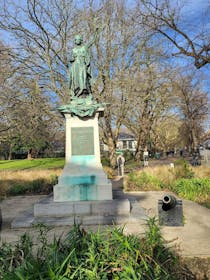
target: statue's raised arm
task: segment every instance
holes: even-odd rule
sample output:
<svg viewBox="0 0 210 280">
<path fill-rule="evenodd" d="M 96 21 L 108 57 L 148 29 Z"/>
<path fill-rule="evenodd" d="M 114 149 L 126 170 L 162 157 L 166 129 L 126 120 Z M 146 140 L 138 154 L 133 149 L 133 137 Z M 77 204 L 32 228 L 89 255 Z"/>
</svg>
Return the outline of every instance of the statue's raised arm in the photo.
<svg viewBox="0 0 210 280">
<path fill-rule="evenodd" d="M 99 33 L 98 30 L 99 32 L 99 28 L 96 28 L 94 35 L 90 42 L 87 44 L 87 48 L 89 49 L 94 43 L 95 42 L 97 37 Z"/>
</svg>

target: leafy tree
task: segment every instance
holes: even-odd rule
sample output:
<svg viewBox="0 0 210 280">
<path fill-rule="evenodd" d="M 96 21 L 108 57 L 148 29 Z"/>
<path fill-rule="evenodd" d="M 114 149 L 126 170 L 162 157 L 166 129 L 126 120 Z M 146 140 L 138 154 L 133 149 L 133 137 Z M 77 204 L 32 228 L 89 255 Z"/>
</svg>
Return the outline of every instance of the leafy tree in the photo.
<svg viewBox="0 0 210 280">
<path fill-rule="evenodd" d="M 4 149 L 8 158 L 11 159 L 13 152 L 27 151 L 28 155 L 28 158 L 31 158 L 31 154 L 32 150 L 36 153 L 40 152 L 40 151 L 49 147 L 51 141 L 54 134 L 55 120 L 54 123 L 54 127 L 51 123 L 52 119 L 56 120 L 53 113 L 50 111 L 50 107 L 48 99 L 46 96 L 44 96 L 37 82 L 38 81 L 30 81 L 24 80 L 16 84 L 16 91 L 14 91 L 15 97 L 15 102 L 11 108 L 7 108 L 6 116 L 9 123 L 11 124 L 9 129 L 1 133 L 1 145 Z"/>
</svg>

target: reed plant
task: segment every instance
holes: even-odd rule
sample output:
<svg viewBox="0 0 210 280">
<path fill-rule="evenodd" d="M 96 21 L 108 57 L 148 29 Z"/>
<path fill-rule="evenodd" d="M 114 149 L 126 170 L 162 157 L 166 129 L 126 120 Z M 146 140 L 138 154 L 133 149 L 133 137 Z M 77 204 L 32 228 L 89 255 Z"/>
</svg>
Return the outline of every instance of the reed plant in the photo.
<svg viewBox="0 0 210 280">
<path fill-rule="evenodd" d="M 47 228 L 42 229 L 39 238 L 38 249 L 33 250 L 34 244 L 30 236 L 24 235 L 14 248 L 7 244 L 3 244 L 0 250 L 0 279 L 9 280 L 16 280 L 20 279 L 29 280 L 59 280 L 76 279 L 81 280 L 88 279 L 92 280 L 101 279 L 139 279 L 168 280 L 185 279 L 178 257 L 173 251 L 166 246 L 159 229 L 154 219 L 150 219 L 148 223 L 148 229 L 144 237 L 141 238 L 135 235 L 125 235 L 122 228 L 113 227 L 105 231 L 88 232 L 76 224 L 69 232 L 65 238 L 59 237 L 48 243 Z"/>
</svg>

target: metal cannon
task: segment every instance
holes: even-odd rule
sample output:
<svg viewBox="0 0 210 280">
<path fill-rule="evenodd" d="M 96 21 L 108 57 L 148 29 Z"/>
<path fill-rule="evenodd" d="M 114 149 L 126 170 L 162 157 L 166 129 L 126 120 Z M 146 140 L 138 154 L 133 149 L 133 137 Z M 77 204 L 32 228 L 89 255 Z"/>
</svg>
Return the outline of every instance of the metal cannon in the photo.
<svg viewBox="0 0 210 280">
<path fill-rule="evenodd" d="M 175 197 L 171 195 L 164 195 L 162 199 L 162 209 L 165 211 L 167 211 L 175 207 L 177 203 L 177 201 Z"/>
<path fill-rule="evenodd" d="M 159 224 L 165 226 L 183 226 L 183 215 L 182 200 L 178 199 L 176 199 L 173 195 L 167 194 L 166 194 L 161 198 L 163 199 L 158 200 L 158 208 Z"/>
</svg>

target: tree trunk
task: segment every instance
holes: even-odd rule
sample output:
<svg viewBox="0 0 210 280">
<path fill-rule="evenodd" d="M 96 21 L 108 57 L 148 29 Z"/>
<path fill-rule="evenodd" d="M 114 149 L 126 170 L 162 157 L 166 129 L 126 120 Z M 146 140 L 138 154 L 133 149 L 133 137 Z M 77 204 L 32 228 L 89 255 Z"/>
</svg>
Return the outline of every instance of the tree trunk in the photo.
<svg viewBox="0 0 210 280">
<path fill-rule="evenodd" d="M 136 143 L 136 148 L 134 157 L 135 161 L 139 161 L 141 156 L 141 150 L 140 152 L 141 142 L 141 134 L 138 138 L 137 145 Z"/>
<path fill-rule="evenodd" d="M 192 127 L 192 132 L 191 130 L 192 138 L 192 146 L 193 152 L 196 152 L 197 151 L 198 143 L 196 135 L 195 129 L 196 128 Z"/>
<path fill-rule="evenodd" d="M 30 149 L 28 150 L 27 159 L 30 160 L 32 159 L 32 155 L 31 152 L 32 154 L 32 149 Z"/>
<path fill-rule="evenodd" d="M 115 168 L 116 166 L 116 144 L 110 136 L 107 140 L 107 142 L 109 153 L 110 164 L 112 168 Z"/>
<path fill-rule="evenodd" d="M 10 143 L 9 149 L 8 160 L 11 160 L 12 158 L 12 145 Z"/>
</svg>

